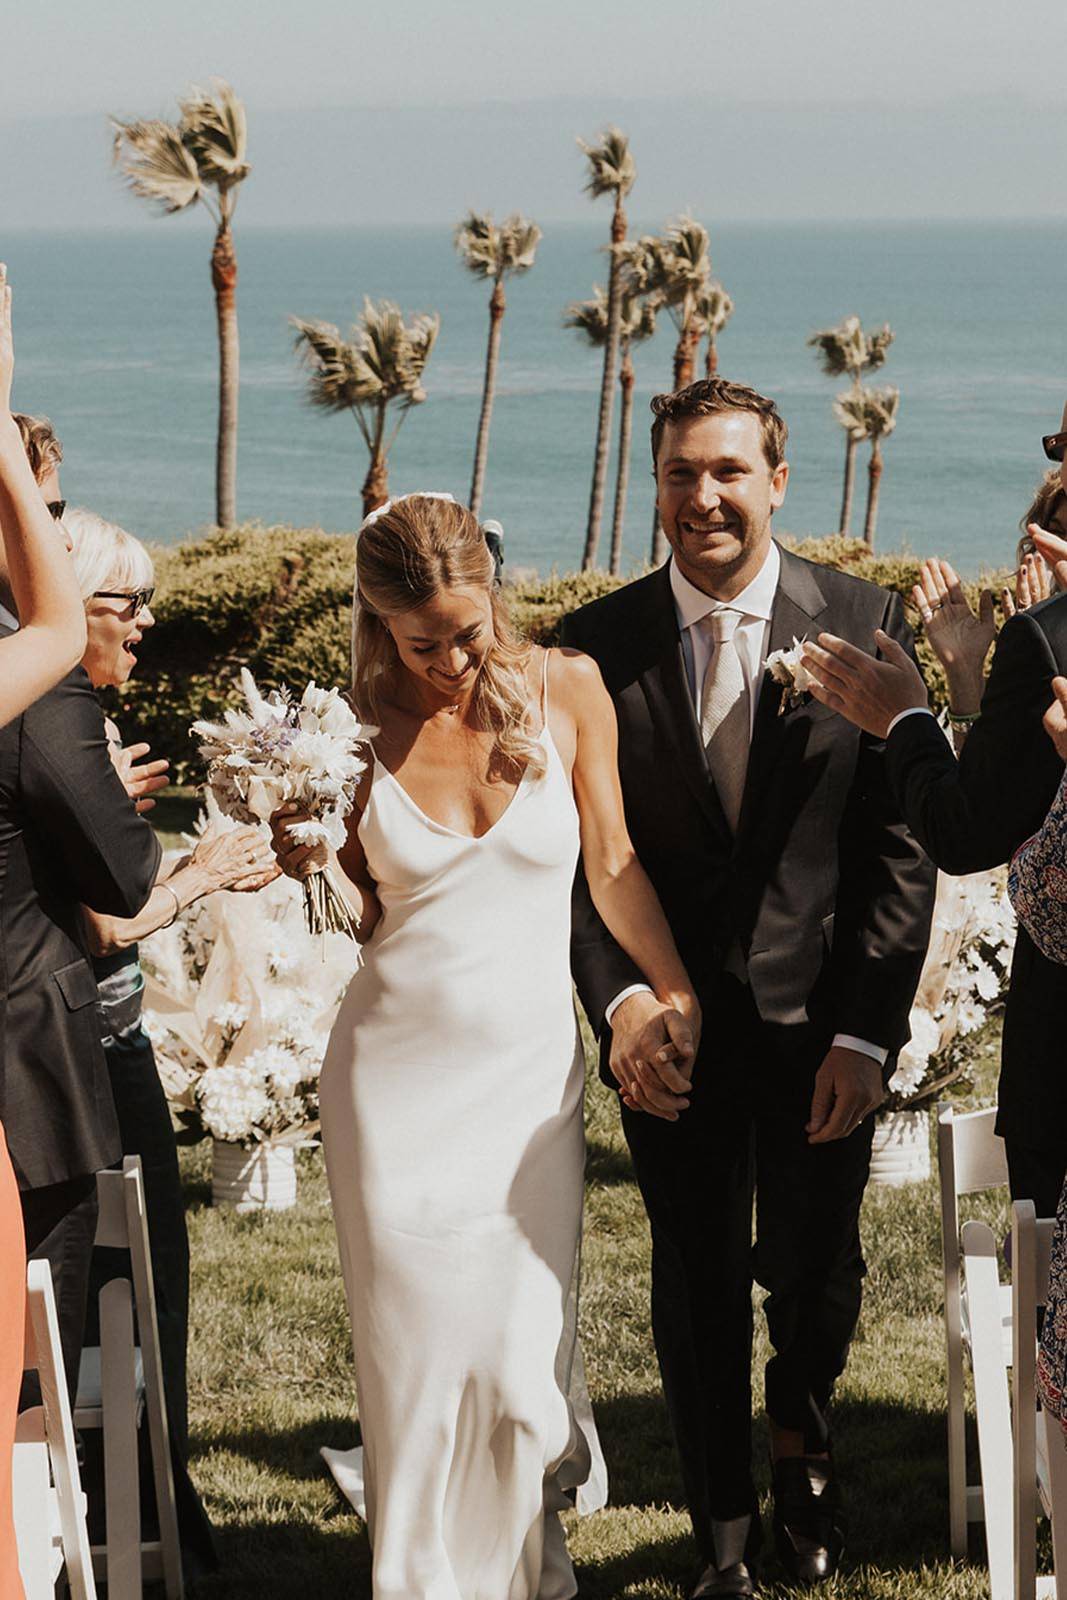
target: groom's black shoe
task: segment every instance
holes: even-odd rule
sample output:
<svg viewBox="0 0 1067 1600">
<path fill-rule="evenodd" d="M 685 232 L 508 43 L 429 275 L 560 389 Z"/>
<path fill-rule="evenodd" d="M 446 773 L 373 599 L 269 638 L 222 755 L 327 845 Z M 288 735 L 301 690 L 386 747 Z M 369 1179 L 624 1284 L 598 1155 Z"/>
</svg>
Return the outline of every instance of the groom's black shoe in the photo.
<svg viewBox="0 0 1067 1600">
<path fill-rule="evenodd" d="M 844 1527 L 830 1459 L 817 1457 L 798 1457 L 779 1460 L 773 1468 L 774 1512 L 773 1522 L 779 1557 L 789 1576 L 798 1583 L 810 1585 L 825 1581 L 836 1572 L 844 1547 Z"/>
<path fill-rule="evenodd" d="M 756 1580 L 753 1571 L 744 1560 L 723 1568 L 712 1565 L 704 1569 L 690 1593 L 689 1600 L 748 1600 L 757 1595 Z"/>
<path fill-rule="evenodd" d="M 690 1592 L 689 1600 L 747 1600 L 757 1594 L 756 1563 L 761 1541 L 761 1530 L 758 1515 L 745 1515 L 723 1521 L 713 1519 L 705 1550 L 713 1557 L 703 1569 Z"/>
</svg>

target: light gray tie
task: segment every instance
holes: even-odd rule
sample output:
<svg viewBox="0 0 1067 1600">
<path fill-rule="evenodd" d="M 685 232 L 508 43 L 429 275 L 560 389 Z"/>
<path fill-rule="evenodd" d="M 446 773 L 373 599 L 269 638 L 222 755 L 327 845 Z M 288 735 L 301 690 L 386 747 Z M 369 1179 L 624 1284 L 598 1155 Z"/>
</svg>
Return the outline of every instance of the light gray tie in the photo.
<svg viewBox="0 0 1067 1600">
<path fill-rule="evenodd" d="M 707 762 L 731 830 L 736 833 L 745 781 L 750 741 L 750 712 L 748 691 L 735 640 L 736 629 L 741 619 L 737 612 L 721 609 L 709 614 L 702 624 L 710 638 L 712 647 L 702 686 L 700 726 Z"/>
</svg>

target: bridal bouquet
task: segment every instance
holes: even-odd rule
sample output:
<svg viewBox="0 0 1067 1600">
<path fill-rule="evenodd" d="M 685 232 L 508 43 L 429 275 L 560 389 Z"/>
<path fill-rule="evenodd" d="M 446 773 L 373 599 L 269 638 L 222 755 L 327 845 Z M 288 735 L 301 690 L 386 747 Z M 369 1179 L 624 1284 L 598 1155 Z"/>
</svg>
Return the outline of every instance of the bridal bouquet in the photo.
<svg viewBox="0 0 1067 1600">
<path fill-rule="evenodd" d="M 290 825 L 289 834 L 301 843 L 340 849 L 345 837 L 345 823 L 367 763 L 357 751 L 377 731 L 362 724 L 336 690 L 321 689 L 312 680 L 297 700 L 286 686 L 263 696 L 246 667 L 239 676 L 247 710 L 228 710 L 222 723 L 199 721 L 192 725 L 207 766 L 207 784 L 222 813 L 245 823 L 266 822 L 284 805 L 293 801 L 310 819 Z M 305 916 L 310 933 L 342 932 L 353 938 L 359 925 L 346 898 L 327 870 L 310 875 L 303 883 Z"/>
</svg>

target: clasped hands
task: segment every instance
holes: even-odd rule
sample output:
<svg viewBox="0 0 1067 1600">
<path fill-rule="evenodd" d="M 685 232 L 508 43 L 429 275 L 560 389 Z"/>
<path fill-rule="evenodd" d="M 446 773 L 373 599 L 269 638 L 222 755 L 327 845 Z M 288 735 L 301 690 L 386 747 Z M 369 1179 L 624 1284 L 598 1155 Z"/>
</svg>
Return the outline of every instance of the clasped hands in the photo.
<svg viewBox="0 0 1067 1600">
<path fill-rule="evenodd" d="M 690 1106 L 693 1069 L 699 1044 L 701 1021 L 695 999 L 686 1011 L 667 1005 L 649 992 L 638 992 L 623 1000 L 612 1015 L 609 1066 L 617 1081 L 622 1102 L 632 1111 L 642 1111 L 666 1121 L 675 1122 Z M 881 1068 L 870 1056 L 836 1045 L 829 1051 L 817 1073 L 806 1133 L 811 1144 L 828 1143 L 848 1136 L 884 1098 Z"/>
</svg>

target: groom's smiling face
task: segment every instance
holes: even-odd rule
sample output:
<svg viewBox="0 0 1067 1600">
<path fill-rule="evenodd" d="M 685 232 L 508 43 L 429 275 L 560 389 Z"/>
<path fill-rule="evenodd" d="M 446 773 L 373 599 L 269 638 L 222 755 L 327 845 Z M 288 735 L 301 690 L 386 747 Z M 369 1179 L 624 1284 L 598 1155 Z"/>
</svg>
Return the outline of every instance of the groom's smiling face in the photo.
<svg viewBox="0 0 1067 1600">
<path fill-rule="evenodd" d="M 788 475 L 787 462 L 772 468 L 764 452 L 761 421 L 755 412 L 727 410 L 702 417 L 686 417 L 667 422 L 659 447 L 656 466 L 657 500 L 662 526 L 681 573 L 700 590 L 728 600 L 745 588 L 762 566 L 771 539 L 771 513 L 783 503 Z"/>
</svg>

